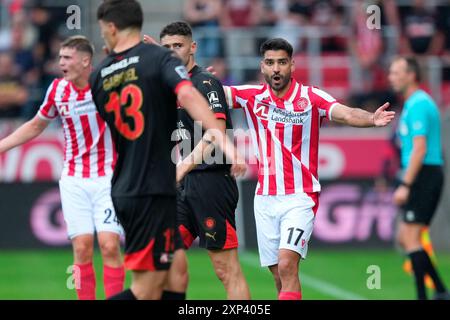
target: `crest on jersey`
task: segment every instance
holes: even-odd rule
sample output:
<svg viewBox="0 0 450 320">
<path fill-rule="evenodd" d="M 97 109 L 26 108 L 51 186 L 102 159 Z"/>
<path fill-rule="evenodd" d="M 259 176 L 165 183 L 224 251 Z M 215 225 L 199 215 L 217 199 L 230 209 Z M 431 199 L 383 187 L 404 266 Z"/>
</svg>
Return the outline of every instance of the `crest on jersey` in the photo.
<svg viewBox="0 0 450 320">
<path fill-rule="evenodd" d="M 215 227 L 216 223 L 215 219 L 211 217 L 207 217 L 204 221 L 204 223 L 205 227 L 209 230 L 213 229 Z"/>
<path fill-rule="evenodd" d="M 305 98 L 304 97 L 300 97 L 296 102 L 296 104 L 298 108 L 299 109 L 295 111 L 303 112 L 308 106 L 309 105 L 309 101 Z"/>
</svg>

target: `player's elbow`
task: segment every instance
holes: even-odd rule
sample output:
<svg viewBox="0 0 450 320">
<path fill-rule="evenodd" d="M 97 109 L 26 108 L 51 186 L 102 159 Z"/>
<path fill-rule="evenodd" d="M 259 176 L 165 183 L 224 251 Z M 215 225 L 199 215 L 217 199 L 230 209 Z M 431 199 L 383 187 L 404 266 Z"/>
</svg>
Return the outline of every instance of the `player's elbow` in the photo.
<svg viewBox="0 0 450 320">
<path fill-rule="evenodd" d="M 191 104 L 189 103 L 195 99 L 195 88 L 191 86 L 184 86 L 180 88 L 177 94 L 177 96 L 179 103 L 183 106 L 187 106 Z"/>
</svg>

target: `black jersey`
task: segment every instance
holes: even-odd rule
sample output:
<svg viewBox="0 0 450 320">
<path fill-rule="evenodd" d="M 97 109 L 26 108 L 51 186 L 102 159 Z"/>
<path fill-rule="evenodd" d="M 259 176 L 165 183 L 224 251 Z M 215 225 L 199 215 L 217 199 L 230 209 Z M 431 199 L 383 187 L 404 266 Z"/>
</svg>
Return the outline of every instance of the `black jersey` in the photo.
<svg viewBox="0 0 450 320">
<path fill-rule="evenodd" d="M 231 119 L 223 88 L 221 82 L 210 73 L 198 66 L 194 66 L 189 73 L 192 83 L 201 94 L 206 98 L 209 103 L 210 108 L 218 119 L 224 119 L 226 122 L 226 129 L 232 129 Z M 178 132 L 176 138 L 178 140 L 180 153 L 183 159 L 189 155 L 189 154 L 200 141 L 204 133 L 204 131 L 199 123 L 195 123 L 185 109 L 181 106 L 178 110 Z M 222 169 L 229 170 L 230 166 L 226 164 L 226 158 L 223 156 L 218 159 L 213 151 L 210 159 L 197 166 L 194 170 L 217 169 Z M 232 130 L 227 130 L 228 133 L 232 133 Z M 219 155 L 223 155 L 221 149 Z"/>
<path fill-rule="evenodd" d="M 177 117 L 176 91 L 184 84 L 192 85 L 186 69 L 180 60 L 174 56 L 172 52 L 162 47 L 141 43 L 123 52 L 110 54 L 96 69 L 91 76 L 90 82 L 93 98 L 100 115 L 106 121 L 110 128 L 118 157 L 112 181 L 112 196 L 118 197 L 129 196 L 156 195 L 176 195 L 176 190 L 175 186 L 176 160 L 171 158 L 176 143 L 171 139 L 173 133 L 176 129 Z"/>
</svg>

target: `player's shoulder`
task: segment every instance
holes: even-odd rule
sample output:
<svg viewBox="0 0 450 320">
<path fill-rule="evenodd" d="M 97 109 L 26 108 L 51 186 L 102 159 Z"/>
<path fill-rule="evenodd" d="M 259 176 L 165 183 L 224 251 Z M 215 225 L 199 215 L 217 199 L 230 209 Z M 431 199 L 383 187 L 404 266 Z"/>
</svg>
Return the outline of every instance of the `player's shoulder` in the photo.
<svg viewBox="0 0 450 320">
<path fill-rule="evenodd" d="M 236 85 L 230 86 L 231 90 L 242 96 L 246 96 L 255 95 L 261 94 L 268 90 L 268 89 L 267 85 L 263 84 L 249 84 L 245 85 Z"/>
<path fill-rule="evenodd" d="M 49 84 L 48 89 L 49 90 L 55 91 L 59 89 L 57 88 L 61 88 L 67 86 L 69 83 L 69 81 L 62 77 L 61 78 L 57 78 L 53 79 L 53 81 Z"/>
<path fill-rule="evenodd" d="M 319 101 L 325 100 L 329 102 L 334 102 L 336 99 L 330 94 L 324 90 L 319 87 L 315 86 L 306 86 L 301 84 L 300 86 L 302 86 L 299 88 L 303 88 L 304 91 L 308 92 L 309 99 L 312 101 L 318 99 L 319 99 Z"/>
<path fill-rule="evenodd" d="M 432 97 L 426 92 L 422 90 L 418 90 L 407 102 L 410 106 L 412 109 L 413 107 L 416 112 L 421 112 L 426 113 L 430 111 L 430 108 L 434 108 L 436 105 Z"/>
<path fill-rule="evenodd" d="M 222 86 L 222 84 L 220 80 L 212 74 L 205 69 L 198 66 L 197 66 L 195 71 L 197 71 L 191 75 L 191 79 L 194 84 L 194 85 L 198 86 L 213 87 Z"/>
</svg>

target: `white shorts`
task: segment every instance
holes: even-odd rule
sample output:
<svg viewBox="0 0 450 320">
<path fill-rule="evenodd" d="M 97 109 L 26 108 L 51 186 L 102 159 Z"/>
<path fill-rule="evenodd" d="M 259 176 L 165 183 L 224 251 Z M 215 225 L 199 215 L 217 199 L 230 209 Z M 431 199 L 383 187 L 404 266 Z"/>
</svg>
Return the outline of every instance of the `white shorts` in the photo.
<svg viewBox="0 0 450 320">
<path fill-rule="evenodd" d="M 279 249 L 288 249 L 299 253 L 302 259 L 306 258 L 308 247 L 308 242 L 312 233 L 318 201 L 318 193 L 309 195 L 305 193 L 299 193 L 288 195 L 255 195 L 254 204 L 258 246 L 261 266 L 270 266 L 278 264 L 278 259 Z"/>
<path fill-rule="evenodd" d="M 61 200 L 64 218 L 67 226 L 67 232 L 70 239 L 83 234 L 94 234 L 94 231 L 101 232 L 111 232 L 123 235 L 123 230 L 116 216 L 111 197 L 111 176 L 95 178 L 80 178 L 67 176 L 63 176 L 59 182 Z"/>
</svg>

